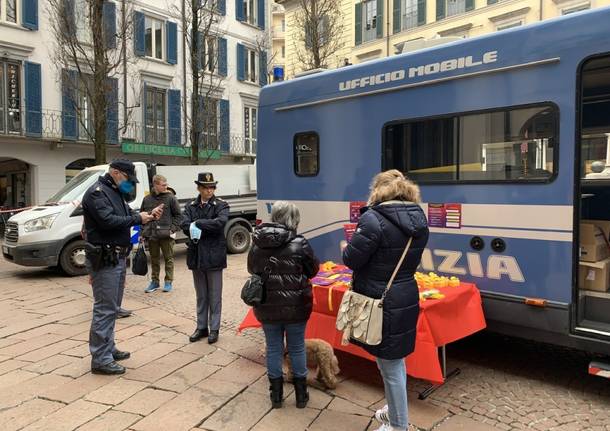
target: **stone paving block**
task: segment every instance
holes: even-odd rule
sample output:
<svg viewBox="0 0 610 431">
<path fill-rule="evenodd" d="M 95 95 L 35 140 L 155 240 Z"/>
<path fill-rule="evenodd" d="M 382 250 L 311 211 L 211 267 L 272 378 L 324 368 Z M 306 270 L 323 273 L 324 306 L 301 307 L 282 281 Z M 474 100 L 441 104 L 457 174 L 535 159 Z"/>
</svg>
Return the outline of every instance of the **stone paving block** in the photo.
<svg viewBox="0 0 610 431">
<path fill-rule="evenodd" d="M 420 400 L 413 396 L 408 398 L 409 412 L 409 422 L 422 429 L 428 430 L 433 428 L 437 424 L 443 421 L 450 414 L 446 409 L 436 406 L 430 402 Z"/>
<path fill-rule="evenodd" d="M 285 406 L 284 408 L 271 410 L 261 421 L 256 424 L 252 431 L 277 431 L 281 430 L 300 431 L 305 431 L 321 412 L 312 408 L 298 409 L 294 406 Z M 327 431 L 351 430 L 350 428 L 340 427 L 339 428 L 329 429 Z"/>
<path fill-rule="evenodd" d="M 369 384 L 353 379 L 348 379 L 339 383 L 337 387 L 333 392 L 337 395 L 345 399 L 349 399 L 353 402 L 363 407 L 367 408 L 384 398 L 383 388 L 375 385 Z"/>
<path fill-rule="evenodd" d="M 194 324 L 189 320 L 172 314 L 163 310 L 158 307 L 150 307 L 148 308 L 144 308 L 137 311 L 136 314 L 140 317 L 152 322 L 165 326 L 170 327 L 174 327 L 189 324 Z"/>
<path fill-rule="evenodd" d="M 212 377 L 205 380 L 181 394 L 139 422 L 131 427 L 136 430 L 147 431 L 151 430 L 166 431 L 170 429 L 174 431 L 187 431 L 196 426 L 213 413 L 221 406 L 244 389 L 243 385 L 217 380 Z"/>
<path fill-rule="evenodd" d="M 2 375 L 29 365 L 30 363 L 18 360 L 13 359 L 10 359 L 0 362 L 0 376 Z"/>
<path fill-rule="evenodd" d="M 173 351 L 167 355 L 151 362 L 137 369 L 128 371 L 127 378 L 134 380 L 138 380 L 146 382 L 154 382 L 168 375 L 194 361 L 197 360 L 198 356 L 193 354 L 179 351 Z"/>
<path fill-rule="evenodd" d="M 47 399 L 59 401 L 67 403 L 71 403 L 78 399 L 95 390 L 110 383 L 119 378 L 118 376 L 109 376 L 89 374 L 86 374 L 82 376 L 58 387 L 47 390 L 43 390 L 42 396 Z"/>
<path fill-rule="evenodd" d="M 82 311 L 75 315 L 65 318 L 58 322 L 59 324 L 76 325 L 80 324 L 89 323 L 90 325 L 92 314 L 92 306 L 91 299 L 89 299 L 90 303 L 89 302 L 87 311 Z"/>
<path fill-rule="evenodd" d="M 213 431 L 233 431 L 248 430 L 253 426 L 271 409 L 271 405 L 267 397 L 263 397 L 256 393 L 247 391 L 238 395 L 217 411 L 208 419 L 203 423 L 202 428 Z"/>
<path fill-rule="evenodd" d="M 233 362 L 238 359 L 238 356 L 234 354 L 217 348 L 214 352 L 204 357 L 204 360 L 208 363 L 212 365 L 216 365 L 221 367 L 225 367 Z"/>
<path fill-rule="evenodd" d="M 76 346 L 61 353 L 65 354 L 64 355 L 76 357 L 81 358 L 83 358 L 90 355 L 89 347 L 89 343 L 87 342 L 81 342 L 77 341 L 73 340 L 78 343 Z"/>
<path fill-rule="evenodd" d="M 82 331 L 77 334 L 70 337 L 70 339 L 83 342 L 88 342 L 89 340 L 89 336 L 90 332 L 89 329 L 85 329 L 87 330 Z"/>
<path fill-rule="evenodd" d="M 172 344 L 159 342 L 139 350 L 131 352 L 131 358 L 122 362 L 125 367 L 134 369 L 140 367 L 164 356 L 175 350 L 177 350 L 179 346 Z"/>
<path fill-rule="evenodd" d="M 79 400 L 62 408 L 34 423 L 23 429 L 23 431 L 70 431 L 90 421 L 105 412 L 109 407 L 104 405 L 90 402 L 83 400 Z"/>
<path fill-rule="evenodd" d="M 216 347 L 207 343 L 205 340 L 201 340 L 201 341 L 193 343 L 189 343 L 179 349 L 184 352 L 193 353 L 202 356 L 206 356 L 211 354 L 217 351 Z M 188 336 L 184 335 L 184 340 L 188 343 Z"/>
<path fill-rule="evenodd" d="M 472 419 L 460 415 L 456 415 L 451 417 L 434 429 L 434 431 L 496 431 L 499 429 L 492 426 L 478 422 Z"/>
<path fill-rule="evenodd" d="M 4 355 L 14 357 L 20 356 L 32 351 L 45 347 L 63 340 L 66 337 L 54 334 L 43 334 L 26 341 L 0 349 L 0 355 Z"/>
<path fill-rule="evenodd" d="M 53 344 L 30 352 L 24 355 L 19 356 L 15 359 L 23 360 L 21 361 L 36 362 L 41 361 L 47 358 L 63 352 L 68 351 L 81 344 L 80 342 L 72 340 L 62 340 Z"/>
<path fill-rule="evenodd" d="M 103 404 L 117 405 L 144 389 L 147 385 L 147 383 L 130 380 L 124 378 L 120 378 L 84 396 L 86 400 Z"/>
<path fill-rule="evenodd" d="M 40 374 L 53 372 L 53 371 L 66 366 L 72 364 L 78 360 L 78 358 L 67 356 L 60 354 L 58 354 L 45 359 L 29 365 L 23 367 L 22 369 L 26 371 L 35 372 Z M 0 366 L 1 369 L 1 363 Z"/>
<path fill-rule="evenodd" d="M 326 408 L 334 398 L 326 392 L 313 388 L 309 388 L 310 399 L 308 403 L 308 407 L 313 409 L 322 410 Z M 293 395 L 291 399 L 294 402 L 296 402 Z"/>
<path fill-rule="evenodd" d="M 73 357 L 68 357 L 73 359 L 72 361 L 66 365 L 55 370 L 52 372 L 55 374 L 76 378 L 80 377 L 91 372 L 91 356 L 88 357 L 81 358 Z"/>
<path fill-rule="evenodd" d="M 324 410 L 307 430 L 311 431 L 343 430 L 358 431 L 365 431 L 370 423 L 370 418 L 362 416 L 349 414 L 328 410 Z"/>
<path fill-rule="evenodd" d="M 117 431 L 124 430 L 142 418 L 134 414 L 110 410 L 95 418 L 77 429 L 77 431 Z"/>
<path fill-rule="evenodd" d="M 349 401 L 339 397 L 335 397 L 326 409 L 338 412 L 353 415 L 358 415 L 370 418 L 373 416 L 372 412 L 368 409 L 362 407 Z"/>
<path fill-rule="evenodd" d="M 39 376 L 39 374 L 21 370 L 16 369 L 0 376 L 0 388 L 4 388 L 15 385 L 19 384 L 35 377 Z"/>
<path fill-rule="evenodd" d="M 143 325 L 134 325 L 128 327 L 124 329 L 117 330 L 115 334 L 115 339 L 118 341 L 124 341 L 134 337 L 136 337 L 151 331 L 150 327 Z"/>
<path fill-rule="evenodd" d="M 262 375 L 266 373 L 266 368 L 254 362 L 241 358 L 239 358 L 216 373 L 215 372 L 214 379 L 243 384 L 247 386 L 251 384 L 261 377 Z"/>
<path fill-rule="evenodd" d="M 236 335 L 228 331 L 222 332 L 221 330 L 219 340 L 216 346 L 221 349 L 234 353 L 238 353 L 242 350 L 254 347 L 259 348 L 262 346 L 256 344 L 255 342 L 245 337 L 238 335 Z"/>
<path fill-rule="evenodd" d="M 0 339 L 0 349 L 19 343 L 24 340 L 19 339 L 1 338 Z M 6 357 L 10 357 L 12 356 L 6 355 L 2 355 Z"/>
<path fill-rule="evenodd" d="M 0 355 L 0 363 L 4 362 L 5 361 L 10 360 L 11 358 L 10 356 Z"/>
<path fill-rule="evenodd" d="M 182 346 L 182 347 L 186 347 L 189 343 L 189 340 L 184 334 L 177 332 L 172 336 L 168 338 L 166 338 L 162 341 L 169 343 L 178 344 Z"/>
<path fill-rule="evenodd" d="M 67 383 L 72 380 L 71 378 L 50 374 L 45 374 L 21 383 L 0 390 L 0 410 L 5 408 L 14 407 L 28 400 L 38 396 L 45 390 L 49 390 L 56 387 Z"/>
<path fill-rule="evenodd" d="M 37 421 L 43 417 L 47 416 L 64 407 L 64 404 L 45 400 L 33 399 L 16 407 L 6 410 L 0 412 L 0 423 L 4 431 L 15 431 Z"/>
<path fill-rule="evenodd" d="M 204 358 L 203 358 L 185 366 L 180 369 L 175 371 L 162 379 L 155 382 L 154 387 L 180 393 L 185 391 L 189 387 L 194 385 L 218 371 L 220 367 L 208 364 Z"/>
<path fill-rule="evenodd" d="M 171 392 L 153 389 L 148 388 L 141 391 L 117 406 L 114 409 L 125 412 L 132 413 L 144 416 L 147 416 L 162 405 L 168 402 L 177 395 Z"/>
</svg>

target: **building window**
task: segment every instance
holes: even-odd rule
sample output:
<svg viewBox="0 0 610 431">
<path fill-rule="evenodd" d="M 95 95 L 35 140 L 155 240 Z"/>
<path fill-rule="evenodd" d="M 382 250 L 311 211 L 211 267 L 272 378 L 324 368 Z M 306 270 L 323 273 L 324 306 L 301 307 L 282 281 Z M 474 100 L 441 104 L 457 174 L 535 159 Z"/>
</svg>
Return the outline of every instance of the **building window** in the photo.
<svg viewBox="0 0 610 431">
<path fill-rule="evenodd" d="M 251 49 L 247 48 L 245 50 L 245 81 L 256 83 L 258 83 L 258 57 L 257 52 Z"/>
<path fill-rule="evenodd" d="M 76 34 L 77 40 L 85 44 L 92 44 L 92 34 L 90 26 L 89 15 L 88 0 L 77 0 L 74 4 L 74 19 L 76 27 Z"/>
<path fill-rule="evenodd" d="M 285 47 L 286 46 L 282 45 L 281 50 L 281 58 L 284 59 L 285 57 Z"/>
<path fill-rule="evenodd" d="M 591 6 L 589 2 L 575 6 L 569 7 L 570 8 L 565 8 L 561 10 L 562 15 L 566 15 L 590 9 Z"/>
<path fill-rule="evenodd" d="M 21 104 L 21 68 L 19 64 L 7 62 L 0 62 L 0 133 L 16 134 L 20 134 L 22 129 Z"/>
<path fill-rule="evenodd" d="M 145 56 L 162 60 L 163 60 L 164 44 L 164 22 L 147 16 L 145 19 Z"/>
<path fill-rule="evenodd" d="M 418 25 L 418 0 L 403 0 L 402 11 L 402 29 L 405 30 L 417 27 Z"/>
<path fill-rule="evenodd" d="M 94 128 L 93 115 L 93 111 L 89 94 L 89 90 L 92 90 L 92 80 L 90 76 L 84 76 L 78 80 L 78 87 L 75 92 L 76 98 L 75 104 L 78 127 L 78 140 L 89 141 L 93 135 Z"/>
<path fill-rule="evenodd" d="M 205 63 L 204 68 L 208 71 L 213 73 L 217 68 L 218 64 L 218 58 L 217 54 L 218 50 L 218 39 L 215 37 L 209 37 L 204 41 Z"/>
<path fill-rule="evenodd" d="M 363 3 L 362 12 L 363 10 L 363 35 L 362 40 L 365 42 L 375 40 L 377 36 L 377 0 L 368 0 Z"/>
<path fill-rule="evenodd" d="M 319 137 L 317 133 L 313 132 L 308 132 L 306 133 L 300 133 L 294 136 L 294 169 L 297 176 L 316 176 L 319 172 Z"/>
<path fill-rule="evenodd" d="M 0 0 L 0 21 L 17 24 L 19 21 L 19 0 Z"/>
<path fill-rule="evenodd" d="M 166 90 L 147 86 L 145 94 L 145 127 L 146 143 L 151 144 L 164 145 L 166 142 Z"/>
<path fill-rule="evenodd" d="M 465 12 L 466 10 L 466 0 L 447 0 L 447 11 L 446 16 L 450 16 L 460 14 Z"/>
<path fill-rule="evenodd" d="M 507 181 L 512 182 L 535 181 L 548 181 L 556 171 L 557 137 L 559 112 L 554 105 L 542 105 L 533 107 L 520 107 L 480 113 L 455 115 L 441 118 L 402 122 L 389 125 L 384 130 L 385 138 L 383 146 L 382 169 L 398 169 L 408 174 L 410 178 L 419 182 L 466 181 L 488 182 Z"/>
<path fill-rule="evenodd" d="M 245 143 L 245 154 L 256 154 L 257 128 L 257 109 L 255 108 L 246 106 L 244 109 L 244 121 Z"/>
<path fill-rule="evenodd" d="M 243 0 L 243 10 L 245 19 L 245 23 L 246 22 L 253 25 L 257 25 L 257 0 Z"/>
<path fill-rule="evenodd" d="M 219 130 L 219 100 L 208 96 L 200 96 L 199 125 L 200 123 L 201 131 L 199 141 L 201 149 L 206 149 L 215 150 L 219 148 L 218 132 Z"/>
<path fill-rule="evenodd" d="M 521 26 L 523 25 L 523 20 L 516 20 L 518 21 L 514 21 L 506 23 L 499 24 L 496 26 L 496 30 L 499 31 Z"/>
</svg>

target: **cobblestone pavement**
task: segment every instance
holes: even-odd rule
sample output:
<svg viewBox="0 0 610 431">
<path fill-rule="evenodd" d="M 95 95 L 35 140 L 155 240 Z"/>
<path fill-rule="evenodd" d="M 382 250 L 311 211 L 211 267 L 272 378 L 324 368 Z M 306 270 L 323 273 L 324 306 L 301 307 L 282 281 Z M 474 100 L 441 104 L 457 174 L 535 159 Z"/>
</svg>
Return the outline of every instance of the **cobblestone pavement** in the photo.
<svg viewBox="0 0 610 431">
<path fill-rule="evenodd" d="M 239 290 L 247 277 L 245 255 L 229 256 L 229 267 L 224 276 L 223 323 L 220 342 L 212 347 L 204 342 L 189 344 L 187 338 L 194 328 L 194 291 L 190 274 L 184 266 L 184 246 L 178 246 L 174 292 L 144 294 L 147 278 L 129 275 L 124 305 L 134 310 L 134 316 L 117 322 L 118 346 L 133 353 L 125 363 L 129 370 L 122 378 L 90 375 L 87 342 L 91 305 L 91 293 L 86 277 L 68 278 L 47 270 L 20 267 L 0 261 L 0 429 L 5 430 L 179 430 L 367 430 L 377 428 L 371 413 L 383 404 L 382 386 L 374 363 L 341 354 L 342 381 L 335 391 L 324 392 L 312 389 L 310 406 L 304 410 L 294 409 L 294 396 L 286 385 L 286 408 L 270 411 L 267 394 L 262 333 L 256 329 L 239 336 L 234 332 L 247 310 L 239 298 Z M 448 346 L 448 369 L 459 367 L 462 372 L 424 401 L 417 400 L 416 392 L 426 387 L 426 383 L 415 379 L 409 381 L 410 422 L 420 430 L 464 430 L 473 431 L 534 429 L 539 430 L 610 430 L 610 386 L 607 380 L 587 376 L 588 357 L 580 353 L 535 343 L 484 333 Z"/>
</svg>

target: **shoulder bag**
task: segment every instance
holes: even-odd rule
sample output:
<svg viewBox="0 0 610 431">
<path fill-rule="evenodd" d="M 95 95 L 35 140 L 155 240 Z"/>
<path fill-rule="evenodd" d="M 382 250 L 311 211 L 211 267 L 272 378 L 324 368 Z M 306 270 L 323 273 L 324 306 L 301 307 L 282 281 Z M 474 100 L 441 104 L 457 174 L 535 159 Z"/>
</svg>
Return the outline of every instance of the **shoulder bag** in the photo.
<svg viewBox="0 0 610 431">
<path fill-rule="evenodd" d="M 409 239 L 401 257 L 390 278 L 382 295 L 381 299 L 375 299 L 353 291 L 351 286 L 344 294 L 339 309 L 336 322 L 336 329 L 343 332 L 342 341 L 342 345 L 348 345 L 350 338 L 371 346 L 379 345 L 382 341 L 383 317 L 383 304 L 386 296 L 406 256 L 412 242 L 413 236 Z"/>
</svg>

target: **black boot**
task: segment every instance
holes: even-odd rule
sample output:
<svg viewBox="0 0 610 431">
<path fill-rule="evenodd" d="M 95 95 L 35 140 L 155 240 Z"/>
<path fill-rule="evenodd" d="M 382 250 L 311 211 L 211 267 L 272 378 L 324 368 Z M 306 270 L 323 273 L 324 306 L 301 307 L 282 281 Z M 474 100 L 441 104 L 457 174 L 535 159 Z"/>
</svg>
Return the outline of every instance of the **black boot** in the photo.
<svg viewBox="0 0 610 431">
<path fill-rule="evenodd" d="M 298 408 L 305 408 L 309 400 L 309 395 L 307 389 L 307 385 L 306 378 L 296 378 L 296 376 L 293 380 L 295 390 L 296 406 Z"/>
<path fill-rule="evenodd" d="M 276 409 L 282 407 L 283 393 L 283 377 L 277 378 L 269 378 L 270 385 L 269 390 L 270 388 L 270 397 L 272 404 L 272 408 Z"/>
</svg>

